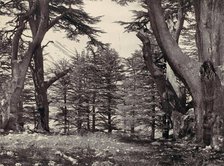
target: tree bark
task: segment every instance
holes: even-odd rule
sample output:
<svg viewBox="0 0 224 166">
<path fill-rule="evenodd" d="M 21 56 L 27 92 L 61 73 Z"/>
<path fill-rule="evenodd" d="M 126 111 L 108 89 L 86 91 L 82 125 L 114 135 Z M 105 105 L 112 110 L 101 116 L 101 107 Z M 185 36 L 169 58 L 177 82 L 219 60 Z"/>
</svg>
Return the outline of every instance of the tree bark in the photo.
<svg viewBox="0 0 224 166">
<path fill-rule="evenodd" d="M 217 67 L 224 64 L 224 55 L 223 57 L 224 50 L 224 34 L 223 36 L 224 28 L 224 17 L 223 19 L 224 9 L 223 11 L 224 1 L 214 0 L 216 1 L 197 0 L 194 4 L 195 9 L 195 13 L 197 24 L 197 43 L 199 59 L 203 64 L 201 67 L 201 80 L 203 96 L 204 96 L 203 100 L 204 122 L 203 126 L 204 128 L 204 140 L 205 144 L 212 144 L 214 148 L 218 150 L 223 149 L 224 145 L 222 140 L 224 136 L 223 125 L 224 115 L 223 117 L 222 111 L 224 107 L 223 105 L 224 93 L 222 84 L 221 84 L 223 76 L 218 73 L 219 68 Z"/>
<path fill-rule="evenodd" d="M 221 65 L 224 63 L 224 55 L 223 57 L 224 49 L 224 33 L 223 35 L 224 27 L 224 20 L 223 16 L 224 12 L 223 8 L 224 2 L 219 0 L 213 0 L 215 1 L 207 0 L 196 0 L 194 3 L 196 20 L 197 22 L 197 34 L 196 38 L 198 48 L 199 60 L 202 62 L 209 60 L 216 66 Z"/>
<path fill-rule="evenodd" d="M 185 84 L 189 88 L 192 95 L 195 100 L 198 100 L 198 102 L 195 102 L 195 109 L 196 113 L 197 123 L 202 123 L 203 115 L 203 113 L 201 109 L 200 110 L 201 105 L 200 101 L 202 101 L 202 97 L 203 97 L 201 88 L 200 83 L 200 78 L 198 72 L 199 74 L 200 63 L 194 61 L 185 55 L 183 53 L 179 47 L 176 41 L 175 41 L 170 33 L 168 28 L 163 17 L 163 14 L 161 6 L 161 1 L 152 0 L 148 5 L 149 5 L 150 11 L 149 9 L 149 14 L 151 25 L 152 28 L 158 43 L 165 54 L 166 57 L 165 57 L 172 69 Z M 202 126 L 198 125 L 197 126 L 197 140 L 201 143 L 203 139 L 202 136 L 203 130 Z"/>
<path fill-rule="evenodd" d="M 210 116 L 210 112 L 215 115 L 219 117 L 217 121 L 215 117 L 215 122 L 212 127 L 213 128 L 220 125 L 222 121 L 223 117 L 219 116 L 215 111 L 223 110 L 223 104 L 216 106 L 216 104 L 212 105 L 216 108 L 211 109 L 212 107 L 210 104 L 209 108 L 205 102 L 204 90 L 209 91 L 203 84 L 207 84 L 204 79 L 202 79 L 199 73 L 201 65 L 201 63 L 194 61 L 182 53 L 176 42 L 172 37 L 168 29 L 163 16 L 160 0 L 152 0 L 148 2 L 150 22 L 158 43 L 166 54 L 166 58 L 174 72 L 177 74 L 189 89 L 193 98 L 196 120 L 196 133 L 197 141 L 201 143 L 205 143 L 206 131 L 205 127 L 207 122 L 208 116 Z M 210 60 L 211 64 L 215 64 L 215 67 L 222 62 L 221 54 L 218 52 L 222 52 L 223 47 L 219 47 L 224 43 L 222 40 L 223 30 L 223 4 L 224 2 L 216 0 L 214 1 L 198 0 L 193 2 L 195 2 L 195 6 L 197 25 L 197 43 L 199 50 L 199 60 L 204 61 Z M 215 102 L 219 103 L 222 98 L 223 94 L 223 88 L 219 88 L 221 94 L 215 96 L 216 100 L 212 99 L 214 103 Z M 216 127 L 219 138 L 223 138 L 223 133 L 222 128 L 218 129 Z M 219 148 L 223 149 L 223 143 L 219 144 Z M 211 139 L 214 139 L 214 132 Z"/>
<path fill-rule="evenodd" d="M 30 6 L 30 10 L 26 13 L 20 17 L 18 27 L 13 38 L 12 45 L 12 54 L 11 58 L 12 70 L 12 77 L 11 81 L 8 86 L 8 91 L 6 97 L 7 102 L 7 106 L 5 110 L 3 112 L 2 123 L 3 121 L 2 128 L 6 130 L 8 126 L 14 126 L 12 130 L 18 130 L 18 117 L 19 105 L 20 99 L 24 85 L 26 75 L 28 68 L 29 65 L 32 58 L 33 54 L 42 41 L 46 32 L 45 30 L 48 22 L 48 0 L 44 0 L 40 2 L 40 12 L 41 18 L 42 18 L 38 27 L 37 28 L 37 32 L 34 36 L 33 34 L 33 39 L 30 43 L 27 50 L 24 54 L 24 55 L 22 59 L 18 59 L 19 46 L 20 39 L 25 28 L 26 22 L 35 11 L 37 6 L 37 1 L 36 1 Z M 12 116 L 14 120 L 10 120 L 10 116 L 12 119 Z"/>
<path fill-rule="evenodd" d="M 39 113 L 39 117 L 38 122 L 39 120 L 38 126 L 36 126 L 36 129 L 49 132 L 49 107 L 47 93 L 47 89 L 44 80 L 44 74 L 43 55 L 43 51 L 41 46 L 39 46 L 34 54 L 34 68 L 32 69 L 33 79 L 35 87 L 36 95 L 36 103 L 37 109 Z"/>
<path fill-rule="evenodd" d="M 45 88 L 44 77 L 43 55 L 43 50 L 41 46 L 41 44 L 39 44 L 36 49 L 34 53 L 34 67 L 31 68 L 32 70 L 33 79 L 35 87 L 35 90 L 36 94 L 35 94 L 37 109 L 39 113 L 37 126 L 35 126 L 35 128 L 43 131 L 48 131 L 49 133 L 49 124 L 48 126 L 49 112 L 47 96 L 47 89 Z M 40 10 L 42 9 L 38 8 L 36 13 L 30 18 L 29 22 L 32 34 L 34 36 L 38 33 L 39 29 L 38 28 L 42 21 L 42 18 L 40 14 Z M 47 5 L 47 7 L 45 11 L 42 12 L 49 18 L 49 14 L 48 3 L 47 1 L 43 2 L 38 2 L 43 5 Z M 48 30 L 48 20 L 45 24 L 44 30 L 47 32 Z"/>
<path fill-rule="evenodd" d="M 224 119 L 223 114 L 219 114 L 223 111 L 224 106 L 223 102 L 224 96 L 223 91 L 224 93 L 224 90 L 221 84 L 221 82 L 215 70 L 212 62 L 210 61 L 205 61 L 201 67 L 200 74 L 201 72 L 201 77 L 203 92 L 204 98 L 203 102 L 204 110 L 204 122 L 203 126 L 204 128 L 204 132 L 203 139 L 204 137 L 204 142 L 207 146 L 212 144 L 215 149 L 219 150 L 224 147 L 224 143 L 222 139 L 224 138 L 224 132 L 223 127 Z"/>
<path fill-rule="evenodd" d="M 183 0 L 178 0 L 179 6 L 177 14 L 177 19 L 176 24 L 175 22 L 174 24 L 172 19 L 171 21 L 172 23 L 168 23 L 169 28 L 171 33 L 173 37 L 178 44 L 180 36 L 184 24 L 185 18 L 185 9 L 184 4 L 185 4 Z M 179 101 L 181 106 L 187 111 L 186 104 L 186 99 L 185 97 L 185 102 L 181 102 L 184 98 L 181 97 L 183 96 L 185 91 L 181 91 L 180 82 L 177 81 L 177 76 L 176 78 L 175 74 L 168 63 L 166 61 L 166 78 L 169 82 L 173 89 L 174 91 L 172 92 L 177 94 L 175 95 L 179 98 L 177 100 Z M 179 137 L 180 128 L 181 122 L 181 115 L 178 111 L 178 110 L 174 108 L 172 111 L 171 115 L 173 124 L 173 133 L 174 139 L 178 139 Z"/>
</svg>

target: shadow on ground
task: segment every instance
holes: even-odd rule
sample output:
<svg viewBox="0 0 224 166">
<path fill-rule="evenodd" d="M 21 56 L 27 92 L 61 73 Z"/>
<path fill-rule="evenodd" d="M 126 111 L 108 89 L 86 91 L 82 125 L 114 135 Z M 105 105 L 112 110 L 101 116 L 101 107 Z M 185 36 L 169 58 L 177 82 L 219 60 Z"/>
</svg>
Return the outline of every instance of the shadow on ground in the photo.
<svg viewBox="0 0 224 166">
<path fill-rule="evenodd" d="M 0 154 L 0 165 L 9 166 L 29 166 L 33 165 L 38 166 L 68 166 L 72 165 L 89 166 L 173 166 L 190 165 L 199 166 L 203 165 L 222 166 L 224 162 L 224 154 L 213 151 L 209 148 L 201 148 L 191 143 L 187 142 L 157 141 L 151 142 L 153 141 L 142 140 L 135 138 L 128 138 L 120 137 L 113 138 L 107 135 L 92 135 L 83 137 L 79 136 L 52 136 L 28 135 L 24 136 L 14 135 L 9 136 L 0 136 L 1 143 L 0 146 L 1 149 Z"/>
</svg>

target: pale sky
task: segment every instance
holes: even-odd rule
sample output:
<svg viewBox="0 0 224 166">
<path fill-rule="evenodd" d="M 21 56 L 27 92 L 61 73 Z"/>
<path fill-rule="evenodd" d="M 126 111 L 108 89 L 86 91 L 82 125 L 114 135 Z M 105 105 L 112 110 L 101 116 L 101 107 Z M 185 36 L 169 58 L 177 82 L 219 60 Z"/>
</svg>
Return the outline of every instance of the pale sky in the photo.
<svg viewBox="0 0 224 166">
<path fill-rule="evenodd" d="M 125 32 L 124 28 L 114 21 L 131 21 L 132 15 L 131 10 L 136 10 L 140 9 L 140 5 L 136 3 L 131 4 L 128 6 L 121 6 L 110 0 L 101 0 L 95 1 L 85 0 L 85 6 L 84 8 L 86 12 L 93 16 L 103 16 L 101 20 L 103 20 L 98 24 L 94 27 L 98 27 L 106 33 L 100 35 L 99 39 L 103 42 L 107 43 L 111 43 L 111 48 L 114 48 L 118 52 L 121 57 L 126 57 L 130 56 L 136 49 L 140 49 L 139 45 L 141 44 L 140 40 L 137 38 L 135 33 L 129 33 Z M 87 44 L 85 44 L 86 38 L 79 38 L 81 42 L 77 43 L 78 42 L 68 40 L 64 34 L 60 32 L 54 33 L 56 32 L 49 32 L 45 38 L 45 44 L 49 40 L 53 40 L 55 44 L 50 44 L 46 51 L 49 52 L 48 58 L 50 61 L 54 61 L 69 54 L 71 55 L 76 49 L 79 52 L 83 50 Z M 64 51 L 57 46 L 62 44 L 66 49 L 71 51 Z"/>
</svg>

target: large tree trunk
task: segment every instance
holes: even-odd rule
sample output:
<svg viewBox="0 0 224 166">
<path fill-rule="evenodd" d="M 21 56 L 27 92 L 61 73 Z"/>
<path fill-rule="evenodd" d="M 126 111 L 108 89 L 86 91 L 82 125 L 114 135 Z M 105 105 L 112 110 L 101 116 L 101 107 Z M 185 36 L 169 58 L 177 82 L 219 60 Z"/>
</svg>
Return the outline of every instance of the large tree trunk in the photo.
<svg viewBox="0 0 224 166">
<path fill-rule="evenodd" d="M 224 133 L 224 126 L 223 128 L 224 121 L 223 110 L 224 106 L 223 102 L 224 98 L 224 90 L 221 84 L 221 82 L 217 74 L 211 61 L 205 61 L 201 67 L 201 72 L 200 70 L 203 91 L 204 101 L 203 99 L 204 115 L 203 119 L 204 121 L 203 125 L 204 131 L 203 136 L 203 140 L 206 145 L 210 145 L 212 144 L 215 149 L 219 150 L 224 147 L 224 141 L 223 143 Z"/>
<path fill-rule="evenodd" d="M 37 109 L 39 113 L 38 126 L 35 127 L 40 130 L 49 132 L 49 107 L 47 93 L 47 88 L 44 79 L 44 75 L 43 54 L 43 50 L 41 46 L 39 46 L 34 54 L 34 67 L 32 70 L 33 78 L 35 87 L 36 95 L 36 103 Z"/>
<path fill-rule="evenodd" d="M 218 66 L 223 65 L 224 61 L 224 20 L 223 16 L 224 12 L 224 1 L 214 0 L 216 1 L 206 0 L 198 0 L 194 2 L 195 8 L 195 12 L 197 24 L 197 34 L 196 38 L 198 48 L 199 60 L 204 63 L 201 67 L 201 77 L 203 100 L 203 105 L 204 121 L 203 125 L 204 131 L 204 143 L 208 144 L 212 144 L 217 149 L 224 148 L 223 141 L 224 137 L 223 124 L 224 117 L 222 113 L 223 111 L 223 105 L 224 95 L 223 86 L 221 85 L 221 81 L 222 75 L 218 75 Z"/>
<path fill-rule="evenodd" d="M 52 78 L 47 82 L 45 82 L 44 78 L 43 49 L 41 46 L 42 39 L 41 41 L 37 46 L 33 52 L 34 56 L 34 67 L 32 68 L 33 72 L 33 78 L 35 86 L 36 94 L 36 100 L 37 108 L 39 112 L 39 124 L 38 128 L 41 129 L 41 128 L 46 131 L 49 131 L 49 107 L 47 95 L 47 91 L 48 87 L 54 83 L 54 82 L 68 73 L 68 70 L 62 72 L 57 75 L 53 78 Z M 37 5 L 38 7 L 33 15 L 31 15 L 29 19 L 29 23 L 33 38 L 38 37 L 43 38 L 46 32 L 56 24 L 59 20 L 65 13 L 62 14 L 56 17 L 50 22 L 49 21 L 49 0 L 40 0 L 42 1 L 37 1 Z M 29 5 L 32 6 L 34 5 L 32 1 L 29 1 Z"/>
<path fill-rule="evenodd" d="M 208 60 L 212 61 L 215 66 L 215 67 L 219 65 L 223 65 L 224 61 L 224 29 L 224 20 L 223 16 L 224 12 L 224 2 L 219 0 L 197 0 L 194 2 L 195 8 L 195 12 L 197 24 L 197 34 L 196 38 L 198 48 L 199 60 L 202 62 Z"/>
<path fill-rule="evenodd" d="M 37 110 L 39 114 L 37 126 L 35 126 L 36 129 L 44 131 L 49 131 L 48 118 L 49 120 L 49 109 L 47 97 L 47 88 L 45 87 L 44 76 L 43 54 L 43 50 L 41 44 L 39 44 L 34 53 L 34 57 L 33 59 L 34 64 L 33 68 L 30 64 L 30 66 L 32 70 L 32 74 L 35 87 L 35 93 L 36 91 L 35 97 Z M 38 29 L 37 28 L 41 22 L 42 20 L 42 18 L 40 14 L 39 16 L 40 9 L 38 8 L 36 15 L 32 16 L 29 22 L 30 26 L 33 36 L 37 34 L 38 33 Z M 47 28 L 46 26 L 46 32 L 48 29 Z"/>
<path fill-rule="evenodd" d="M 45 81 L 44 76 L 44 65 L 43 52 L 43 48 L 40 46 L 38 46 L 34 54 L 34 59 L 33 57 L 34 62 L 34 66 L 30 65 L 30 67 L 32 71 L 32 75 L 35 87 L 35 92 L 36 92 L 35 96 L 37 109 L 39 113 L 38 124 L 35 128 L 39 130 L 45 131 L 49 132 L 49 107 L 48 96 L 47 91 L 50 86 L 59 79 L 67 74 L 70 70 L 70 68 L 66 69 L 66 70 L 55 73 L 55 76 L 51 78 L 47 81 Z"/>
<path fill-rule="evenodd" d="M 17 62 L 13 62 L 15 63 L 12 66 L 13 72 L 12 77 L 13 75 L 11 83 L 9 83 L 7 89 L 4 89 L 7 91 L 5 107 L 4 109 L 2 118 L 3 118 L 2 122 L 2 127 L 5 131 L 10 130 L 19 131 L 19 119 L 18 121 L 19 115 L 23 112 L 18 112 L 21 111 L 19 104 L 21 101 L 22 90 L 23 90 L 25 78 L 25 74 L 22 75 L 21 73 L 24 73 L 21 71 L 25 71 L 23 72 L 26 73 L 26 66 L 20 66 Z"/>
<path fill-rule="evenodd" d="M 38 116 L 37 122 L 37 126 L 35 126 L 35 129 L 42 131 L 46 131 L 49 132 L 49 108 L 47 95 L 47 91 L 46 89 L 42 89 L 38 91 L 37 89 L 36 94 L 36 100 L 37 110 L 39 115 Z"/>
<path fill-rule="evenodd" d="M 176 99 L 180 104 L 183 109 L 187 111 L 186 104 L 186 98 L 183 97 L 186 95 L 186 91 L 180 89 L 184 89 L 181 86 L 180 82 L 177 81 L 177 77 L 175 75 L 168 62 L 166 62 L 166 78 L 173 90 L 172 93 L 175 93 Z M 186 2 L 182 1 L 184 0 L 180 0 L 178 1 L 179 5 L 177 16 L 177 19 L 175 23 L 171 19 L 168 23 L 169 29 L 171 33 L 171 34 L 178 44 L 180 36 L 184 24 L 186 11 L 185 12 L 184 6 Z M 181 118 L 183 114 L 180 113 L 178 107 L 174 107 L 172 110 L 171 116 L 173 129 L 173 137 L 174 139 L 178 139 L 180 134 Z M 173 102 L 171 101 L 166 101 L 169 102 Z"/>
<path fill-rule="evenodd" d="M 48 10 L 48 1 L 46 0 L 42 0 L 44 1 L 39 2 L 40 10 L 39 14 L 42 18 L 40 23 L 38 27 L 35 28 L 38 29 L 37 34 L 33 34 L 33 39 L 30 43 L 27 50 L 21 60 L 18 58 L 19 46 L 20 39 L 24 30 L 25 30 L 26 21 L 30 19 L 31 15 L 33 15 L 37 8 L 37 1 L 31 4 L 30 5 L 30 10 L 26 13 L 23 15 L 21 15 L 18 23 L 18 27 L 15 33 L 14 37 L 12 41 L 12 54 L 11 58 L 12 70 L 12 77 L 11 81 L 8 86 L 6 97 L 6 106 L 3 112 L 2 121 L 2 128 L 6 130 L 10 128 L 9 126 L 15 126 L 11 128 L 14 130 L 18 130 L 18 114 L 20 99 L 24 85 L 24 83 L 28 67 L 30 63 L 33 54 L 42 41 L 46 32 L 46 31 L 48 24 L 48 17 L 49 19 Z"/>
<path fill-rule="evenodd" d="M 151 0 L 148 5 L 150 9 L 149 14 L 150 19 L 152 28 L 156 37 L 157 41 L 166 54 L 166 58 L 174 71 L 182 80 L 189 88 L 193 98 L 196 118 L 196 132 L 197 140 L 201 143 L 205 143 L 208 137 L 212 140 L 218 140 L 215 138 L 219 137 L 219 143 L 215 143 L 215 141 L 212 143 L 214 147 L 217 146 L 216 149 L 223 149 L 223 141 L 224 132 L 222 131 L 222 127 L 216 127 L 223 123 L 223 116 L 220 115 L 220 110 L 223 110 L 223 106 L 220 101 L 223 99 L 223 92 L 222 87 L 218 88 L 221 94 L 213 96 L 210 95 L 216 93 L 214 92 L 208 93 L 208 99 L 215 103 L 214 104 L 208 103 L 205 94 L 209 91 L 206 85 L 210 82 L 203 78 L 203 75 L 199 75 L 200 67 L 204 68 L 207 65 L 202 65 L 183 54 L 181 50 L 178 46 L 176 42 L 172 37 L 168 29 L 163 16 L 160 0 Z M 197 44 L 199 47 L 199 56 L 201 61 L 211 60 L 211 66 L 213 62 L 213 64 L 217 65 L 221 63 L 223 58 L 221 53 L 223 48 L 224 47 L 220 47 L 223 43 L 223 13 L 224 12 L 223 7 L 223 1 L 218 1 L 197 0 L 195 3 L 195 7 L 197 22 L 198 29 L 197 36 Z M 208 122 L 208 117 L 215 117 L 211 127 L 213 129 L 207 129 L 206 126 Z M 211 136 L 208 136 L 207 130 L 211 130 L 212 132 Z M 216 73 L 215 70 L 211 70 L 213 73 Z"/>
<path fill-rule="evenodd" d="M 165 54 L 165 57 L 172 69 L 179 78 L 189 87 L 192 94 L 193 98 L 198 100 L 202 100 L 202 95 L 201 90 L 199 73 L 200 63 L 195 62 L 185 55 L 183 53 L 179 47 L 177 43 L 170 33 L 168 28 L 165 22 L 163 15 L 160 1 L 153 0 L 148 4 L 150 9 L 149 11 L 149 15 L 152 29 L 156 38 L 158 43 Z M 197 117 L 197 123 L 201 123 L 203 118 L 202 116 L 203 114 L 200 108 L 199 108 L 201 104 L 195 102 L 196 111 L 198 116 Z M 197 138 L 199 142 L 202 142 L 202 138 L 203 128 L 198 125 L 197 126 Z"/>
</svg>

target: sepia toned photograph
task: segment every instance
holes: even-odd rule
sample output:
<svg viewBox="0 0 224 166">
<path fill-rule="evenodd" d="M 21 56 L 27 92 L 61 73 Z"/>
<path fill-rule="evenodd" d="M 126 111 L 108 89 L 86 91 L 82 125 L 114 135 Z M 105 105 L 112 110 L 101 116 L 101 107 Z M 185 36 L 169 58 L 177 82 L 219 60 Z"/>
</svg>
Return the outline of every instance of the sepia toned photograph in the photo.
<svg viewBox="0 0 224 166">
<path fill-rule="evenodd" d="M 224 166 L 224 1 L 220 0 L 0 0 L 0 166 Z"/>
</svg>

